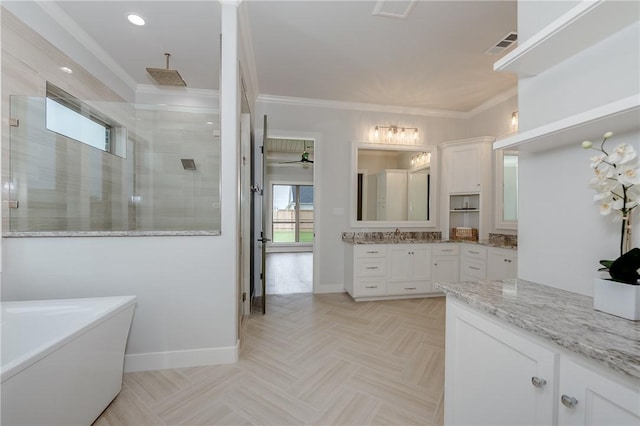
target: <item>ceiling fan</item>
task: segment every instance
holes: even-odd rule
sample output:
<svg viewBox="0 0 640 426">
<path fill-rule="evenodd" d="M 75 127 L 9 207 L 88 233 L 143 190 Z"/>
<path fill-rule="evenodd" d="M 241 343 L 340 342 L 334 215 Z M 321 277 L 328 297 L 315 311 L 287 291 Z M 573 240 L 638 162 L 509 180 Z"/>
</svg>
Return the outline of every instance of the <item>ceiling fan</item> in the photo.
<svg viewBox="0 0 640 426">
<path fill-rule="evenodd" d="M 308 167 L 314 163 L 314 161 L 309 159 L 309 155 L 310 155 L 307 149 L 306 142 L 303 150 L 300 160 L 290 161 L 278 161 L 274 163 L 279 164 L 301 164 L 305 167 Z"/>
</svg>

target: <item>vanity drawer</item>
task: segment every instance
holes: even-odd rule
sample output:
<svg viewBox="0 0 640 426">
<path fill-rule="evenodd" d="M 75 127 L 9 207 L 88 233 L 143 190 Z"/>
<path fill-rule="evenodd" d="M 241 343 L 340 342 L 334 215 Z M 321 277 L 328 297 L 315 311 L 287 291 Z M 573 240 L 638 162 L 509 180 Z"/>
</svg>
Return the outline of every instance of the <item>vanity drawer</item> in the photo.
<svg viewBox="0 0 640 426">
<path fill-rule="evenodd" d="M 386 250 L 384 246 L 373 244 L 366 244 L 364 245 L 359 245 L 355 246 L 355 256 L 364 258 L 364 257 L 368 258 L 377 257 L 386 257 Z"/>
<path fill-rule="evenodd" d="M 483 261 L 475 261 L 468 259 L 462 263 L 461 268 L 461 277 L 463 281 L 477 281 L 486 279 L 486 263 Z"/>
<path fill-rule="evenodd" d="M 359 296 L 374 296 L 385 295 L 385 282 L 383 278 L 360 278 L 355 284 L 355 290 Z"/>
<path fill-rule="evenodd" d="M 384 276 L 386 271 L 385 266 L 385 258 L 374 258 L 370 259 L 366 258 L 361 258 L 356 260 L 356 264 L 355 271 L 356 276 Z"/>
<path fill-rule="evenodd" d="M 486 260 L 487 256 L 487 248 L 483 246 L 477 245 L 470 245 L 464 244 L 462 251 L 464 256 L 468 258 L 472 258 Z"/>
<path fill-rule="evenodd" d="M 432 291 L 432 285 L 430 281 L 426 280 L 422 281 L 404 282 L 386 283 L 386 295 L 398 295 L 417 294 L 428 293 Z"/>
<path fill-rule="evenodd" d="M 442 256 L 451 255 L 459 255 L 460 248 L 458 244 L 434 244 L 432 248 L 432 255 L 438 255 Z"/>
</svg>

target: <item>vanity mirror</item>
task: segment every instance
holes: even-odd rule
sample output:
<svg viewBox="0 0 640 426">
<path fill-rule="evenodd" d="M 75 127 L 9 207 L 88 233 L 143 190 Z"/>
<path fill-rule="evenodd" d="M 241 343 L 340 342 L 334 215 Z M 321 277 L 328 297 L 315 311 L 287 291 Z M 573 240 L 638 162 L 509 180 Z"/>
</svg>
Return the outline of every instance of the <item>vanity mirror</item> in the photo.
<svg viewBox="0 0 640 426">
<path fill-rule="evenodd" d="M 353 227 L 435 227 L 436 150 L 426 146 L 406 145 L 392 145 L 355 143 L 352 150 L 352 167 L 351 200 L 352 204 L 351 223 Z"/>
<path fill-rule="evenodd" d="M 496 189 L 496 204 L 495 209 L 496 215 L 495 220 L 497 229 L 517 230 L 518 208 L 518 153 L 514 151 L 508 151 L 496 150 L 496 161 L 495 175 Z"/>
</svg>

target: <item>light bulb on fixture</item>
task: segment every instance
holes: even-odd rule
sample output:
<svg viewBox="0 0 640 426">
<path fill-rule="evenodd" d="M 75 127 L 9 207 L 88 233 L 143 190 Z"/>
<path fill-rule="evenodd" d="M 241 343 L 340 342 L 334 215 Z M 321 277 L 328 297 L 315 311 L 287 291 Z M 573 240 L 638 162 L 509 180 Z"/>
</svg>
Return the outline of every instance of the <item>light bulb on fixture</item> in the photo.
<svg viewBox="0 0 640 426">
<path fill-rule="evenodd" d="M 513 130 L 516 130 L 518 127 L 518 111 L 516 111 L 512 113 L 511 120 L 511 126 Z"/>
<path fill-rule="evenodd" d="M 375 126 L 374 135 L 374 139 L 376 139 L 377 140 L 379 136 L 379 130 L 378 126 Z"/>
<path fill-rule="evenodd" d="M 415 129 L 413 136 L 413 140 L 416 141 L 417 141 L 418 137 L 418 129 Z"/>
</svg>

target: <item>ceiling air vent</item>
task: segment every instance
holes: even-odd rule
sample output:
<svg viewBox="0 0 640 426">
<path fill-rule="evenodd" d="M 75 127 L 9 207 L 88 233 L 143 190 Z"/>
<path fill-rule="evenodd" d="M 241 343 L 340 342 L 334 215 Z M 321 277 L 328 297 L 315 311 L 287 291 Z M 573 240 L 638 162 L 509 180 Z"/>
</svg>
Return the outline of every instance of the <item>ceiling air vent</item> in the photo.
<svg viewBox="0 0 640 426">
<path fill-rule="evenodd" d="M 395 18 L 400 19 L 405 19 L 414 7 L 416 0 L 378 0 L 374 6 L 373 15 Z"/>
<path fill-rule="evenodd" d="M 486 54 L 498 55 L 502 53 L 507 49 L 516 43 L 517 39 L 517 33 L 511 32 L 501 39 L 501 40 L 484 52 Z"/>
</svg>

